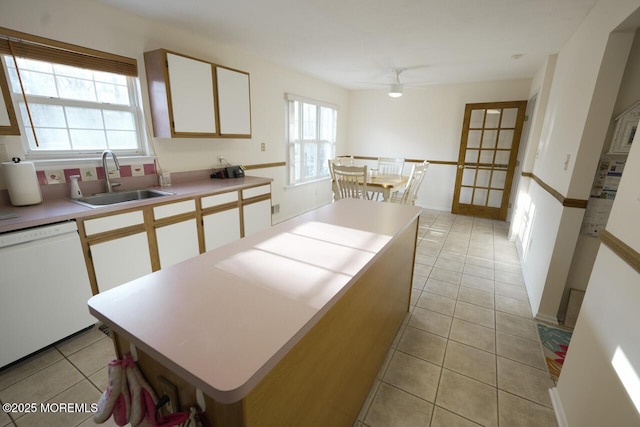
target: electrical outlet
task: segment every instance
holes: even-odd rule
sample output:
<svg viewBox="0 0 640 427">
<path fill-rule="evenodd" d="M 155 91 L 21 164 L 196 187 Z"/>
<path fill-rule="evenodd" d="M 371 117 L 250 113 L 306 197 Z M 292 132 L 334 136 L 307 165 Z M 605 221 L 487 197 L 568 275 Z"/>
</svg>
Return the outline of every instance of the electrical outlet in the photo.
<svg viewBox="0 0 640 427">
<path fill-rule="evenodd" d="M 224 161 L 224 157 L 222 155 L 218 155 L 217 160 L 218 158 L 218 165 L 222 165 Z"/>
<path fill-rule="evenodd" d="M 264 143 L 261 143 L 260 147 L 261 149 L 261 151 L 266 151 L 266 143 L 262 142 Z"/>
<path fill-rule="evenodd" d="M 172 414 L 180 411 L 180 407 L 178 395 L 178 391 L 177 387 L 163 376 L 157 376 L 160 383 L 160 397 L 163 395 L 167 395 L 169 398 L 169 402 L 164 406 L 169 414 Z"/>
</svg>

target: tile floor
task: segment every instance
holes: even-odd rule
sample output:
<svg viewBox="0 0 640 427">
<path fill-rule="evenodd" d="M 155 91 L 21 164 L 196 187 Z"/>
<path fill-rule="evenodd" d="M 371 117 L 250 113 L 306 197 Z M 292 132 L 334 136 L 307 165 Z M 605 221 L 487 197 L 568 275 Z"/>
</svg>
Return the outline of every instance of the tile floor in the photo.
<svg viewBox="0 0 640 427">
<path fill-rule="evenodd" d="M 443 212 L 425 210 L 421 216 L 419 237 L 414 272 L 410 313 L 400 329 L 356 422 L 357 427 L 408 426 L 441 427 L 493 426 L 508 427 L 552 427 L 557 426 L 548 391 L 554 384 L 548 372 L 529 304 L 514 243 L 507 241 L 508 223 L 454 215 Z"/>
<path fill-rule="evenodd" d="M 386 360 L 355 423 L 356 427 L 403 426 L 445 427 L 488 426 L 512 427 L 523 426 L 557 426 L 547 390 L 554 385 L 547 371 L 520 271 L 519 261 L 514 245 L 506 239 L 508 225 L 503 222 L 477 219 L 436 211 L 424 211 L 421 217 L 411 302 L 411 312 L 400 329 Z M 95 327 L 10 368 L 0 371 L 0 402 L 96 402 L 107 381 L 106 365 L 114 356 L 111 340 Z M 0 426 L 34 426 L 61 427 L 94 425 L 90 413 L 45 414 L 40 412 L 6 414 L 0 410 Z M 103 426 L 114 426 L 111 419 Z"/>
</svg>

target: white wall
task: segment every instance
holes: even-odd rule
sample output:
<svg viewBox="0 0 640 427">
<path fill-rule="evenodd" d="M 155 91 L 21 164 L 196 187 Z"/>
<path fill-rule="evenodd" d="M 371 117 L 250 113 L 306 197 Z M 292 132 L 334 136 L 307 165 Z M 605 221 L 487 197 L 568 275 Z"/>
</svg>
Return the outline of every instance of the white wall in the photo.
<svg viewBox="0 0 640 427">
<path fill-rule="evenodd" d="M 146 118 L 151 123 L 142 52 L 162 47 L 206 60 L 249 72 L 251 81 L 252 139 L 154 139 L 159 162 L 163 169 L 173 172 L 214 168 L 218 155 L 223 155 L 230 163 L 239 164 L 275 163 L 285 161 L 284 93 L 288 92 L 338 105 L 340 109 L 337 139 L 339 147 L 346 140 L 348 117 L 348 92 L 335 86 L 242 53 L 195 34 L 145 19 L 94 1 L 68 0 L 3 0 L 0 26 L 137 59 Z M 331 201 L 330 184 L 325 181 L 285 191 L 285 167 L 253 171 L 249 174 L 273 177 L 273 203 L 282 205 L 280 214 L 274 216 L 275 223 Z M 10 156 L 25 156 L 19 137 L 0 137 L 0 143 L 5 144 Z M 266 143 L 266 151 L 260 151 L 260 143 Z"/>
<path fill-rule="evenodd" d="M 405 87 L 403 96 L 399 98 L 388 97 L 386 89 L 353 91 L 350 97 L 349 124 L 347 136 L 346 153 L 361 156 L 385 156 L 457 162 L 459 150 L 465 104 L 483 102 L 527 100 L 531 83 L 531 79 L 470 83 L 451 85 L 439 85 L 420 87 Z M 429 168 L 419 194 L 417 205 L 428 208 L 450 211 L 455 181 L 456 166 L 432 164 Z"/>
<path fill-rule="evenodd" d="M 624 20 L 624 8 L 631 9 L 637 1 L 600 0 L 568 42 L 559 52 L 533 171 L 535 175 L 565 198 L 587 198 L 602 149 L 633 37 L 633 32 L 609 34 Z M 522 263 L 529 295 L 537 298 L 530 301 L 536 318 L 552 322 L 556 321 L 583 215 L 583 210 L 562 207 L 559 201 L 549 197 L 539 197 L 540 191 L 530 191 L 534 186 L 539 188 L 538 184 L 531 182 L 527 201 L 545 214 L 538 217 L 530 228 L 533 243 Z M 564 170 L 567 154 L 570 159 Z"/>
</svg>

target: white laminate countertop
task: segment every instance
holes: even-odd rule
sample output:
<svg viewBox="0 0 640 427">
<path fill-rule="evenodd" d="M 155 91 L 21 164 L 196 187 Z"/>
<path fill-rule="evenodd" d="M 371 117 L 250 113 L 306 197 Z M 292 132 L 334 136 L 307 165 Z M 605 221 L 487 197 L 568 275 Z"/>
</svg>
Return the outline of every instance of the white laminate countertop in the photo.
<svg viewBox="0 0 640 427">
<path fill-rule="evenodd" d="M 419 216 L 420 208 L 405 205 L 353 199 L 344 199 L 273 226 L 269 229 L 97 295 L 88 300 L 91 313 L 153 358 L 219 402 L 230 403 L 241 400 L 318 321 L 348 289 L 351 285 L 385 249 L 390 242 Z"/>
</svg>

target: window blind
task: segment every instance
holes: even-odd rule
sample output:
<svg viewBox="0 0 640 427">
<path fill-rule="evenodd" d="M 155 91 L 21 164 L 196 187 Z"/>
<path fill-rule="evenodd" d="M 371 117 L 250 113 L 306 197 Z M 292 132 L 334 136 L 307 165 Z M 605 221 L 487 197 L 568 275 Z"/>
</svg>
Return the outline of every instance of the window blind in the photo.
<svg viewBox="0 0 640 427">
<path fill-rule="evenodd" d="M 45 38 L 0 27 L 0 54 L 14 55 L 19 57 L 56 63 L 99 71 L 114 73 L 134 77 L 138 77 L 137 60 L 130 58 Z"/>
</svg>

